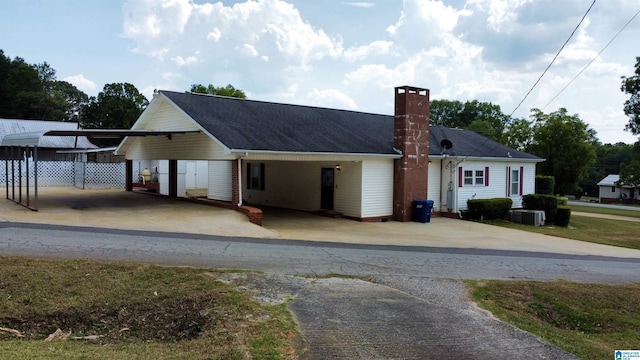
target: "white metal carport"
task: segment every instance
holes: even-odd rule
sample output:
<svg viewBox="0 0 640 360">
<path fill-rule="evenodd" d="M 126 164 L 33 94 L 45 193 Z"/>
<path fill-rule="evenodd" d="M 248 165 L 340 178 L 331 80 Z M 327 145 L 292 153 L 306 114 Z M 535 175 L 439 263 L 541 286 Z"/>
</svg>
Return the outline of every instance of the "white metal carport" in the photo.
<svg viewBox="0 0 640 360">
<path fill-rule="evenodd" d="M 193 131 L 162 131 L 140 130 L 100 129 L 82 129 L 78 130 L 55 130 L 35 132 L 29 132 L 6 135 L 2 140 L 1 145 L 5 150 L 6 198 L 37 212 L 38 188 L 38 148 L 42 142 L 42 138 L 46 136 L 90 137 L 101 138 L 112 138 L 158 136 L 166 136 L 169 140 L 175 135 L 201 132 L 199 130 Z M 22 173 L 22 160 L 33 158 L 34 174 L 34 197 L 31 201 L 29 174 L 29 162 L 26 162 L 26 176 Z M 131 166 L 127 161 L 127 190 L 130 190 L 131 182 L 130 170 Z M 25 180 L 25 199 L 23 199 L 23 177 Z"/>
</svg>

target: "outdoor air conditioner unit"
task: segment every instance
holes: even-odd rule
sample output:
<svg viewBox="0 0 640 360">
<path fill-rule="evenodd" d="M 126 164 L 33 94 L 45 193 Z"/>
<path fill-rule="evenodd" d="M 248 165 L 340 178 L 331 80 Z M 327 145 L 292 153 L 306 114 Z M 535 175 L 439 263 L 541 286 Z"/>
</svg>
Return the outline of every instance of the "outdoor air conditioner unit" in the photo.
<svg viewBox="0 0 640 360">
<path fill-rule="evenodd" d="M 521 221 L 522 224 L 537 226 L 539 226 L 544 225 L 545 221 L 545 215 L 544 211 L 538 210 L 529 210 L 531 211 L 522 212 L 521 215 L 522 216 Z"/>
</svg>

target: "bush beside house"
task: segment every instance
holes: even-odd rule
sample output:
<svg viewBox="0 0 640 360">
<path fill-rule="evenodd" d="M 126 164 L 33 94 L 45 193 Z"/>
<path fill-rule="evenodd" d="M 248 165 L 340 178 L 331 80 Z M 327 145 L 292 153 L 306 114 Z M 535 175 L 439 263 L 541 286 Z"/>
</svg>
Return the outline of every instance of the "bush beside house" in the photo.
<svg viewBox="0 0 640 360">
<path fill-rule="evenodd" d="M 537 175 L 535 178 L 535 190 L 536 194 L 541 194 L 552 195 L 554 192 L 555 183 L 555 179 L 553 176 L 549 176 Z"/>
<path fill-rule="evenodd" d="M 554 224 L 558 226 L 565 227 L 569 225 L 571 213 L 571 209 L 567 206 L 559 206 L 556 213 L 555 220 Z"/>
<path fill-rule="evenodd" d="M 508 198 L 491 198 L 489 199 L 471 199 L 467 201 L 468 209 L 465 217 L 470 219 L 477 220 L 508 219 L 509 217 L 509 213 L 513 203 L 512 199 Z"/>
</svg>

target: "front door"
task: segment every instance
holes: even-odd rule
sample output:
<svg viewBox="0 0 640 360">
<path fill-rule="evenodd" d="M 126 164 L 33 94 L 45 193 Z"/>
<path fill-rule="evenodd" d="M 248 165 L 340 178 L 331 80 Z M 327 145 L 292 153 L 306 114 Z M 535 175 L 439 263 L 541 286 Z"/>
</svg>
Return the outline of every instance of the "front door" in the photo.
<svg viewBox="0 0 640 360">
<path fill-rule="evenodd" d="M 321 191 L 321 209 L 326 210 L 334 210 L 334 168 L 322 168 Z"/>
</svg>

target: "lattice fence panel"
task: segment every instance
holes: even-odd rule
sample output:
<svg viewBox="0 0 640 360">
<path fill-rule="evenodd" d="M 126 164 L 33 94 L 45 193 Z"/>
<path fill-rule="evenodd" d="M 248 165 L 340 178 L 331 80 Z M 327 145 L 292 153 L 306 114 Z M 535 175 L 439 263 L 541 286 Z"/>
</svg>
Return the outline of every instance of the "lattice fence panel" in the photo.
<svg viewBox="0 0 640 360">
<path fill-rule="evenodd" d="M 85 188 L 93 189 L 114 188 L 124 188 L 126 176 L 125 163 L 119 162 L 121 163 L 84 163 L 85 167 L 84 173 L 85 179 L 84 184 Z"/>
<path fill-rule="evenodd" d="M 65 161 L 38 161 L 38 186 L 75 186 L 81 188 L 95 189 L 112 188 L 125 188 L 125 163 L 88 163 Z M 6 183 L 7 174 L 4 160 L 0 160 L 0 187 L 4 187 Z M 33 162 L 29 162 L 29 182 L 30 186 L 34 186 L 35 174 L 35 168 Z M 22 181 L 23 185 L 26 185 L 27 178 L 25 161 L 21 161 Z M 16 174 L 16 182 L 19 176 L 18 172 L 19 170 L 18 161 L 14 161 L 14 166 Z M 11 181 L 11 176 L 12 170 L 11 163 L 9 160 L 9 181 Z"/>
</svg>

